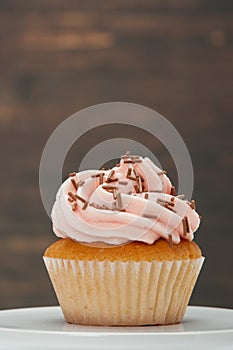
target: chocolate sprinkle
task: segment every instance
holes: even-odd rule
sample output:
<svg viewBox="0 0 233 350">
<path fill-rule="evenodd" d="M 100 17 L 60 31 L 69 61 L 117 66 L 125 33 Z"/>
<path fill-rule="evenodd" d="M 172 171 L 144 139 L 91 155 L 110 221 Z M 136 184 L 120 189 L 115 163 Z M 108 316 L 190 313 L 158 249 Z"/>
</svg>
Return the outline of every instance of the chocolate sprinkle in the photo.
<svg viewBox="0 0 233 350">
<path fill-rule="evenodd" d="M 82 210 L 85 210 L 86 209 L 88 205 L 88 201 L 85 201 L 84 206 L 83 204 Z"/>
<path fill-rule="evenodd" d="M 115 172 L 113 169 L 112 169 L 109 174 L 107 178 L 107 183 L 108 181 L 108 180 L 112 178 L 112 177 Z"/>
<path fill-rule="evenodd" d="M 72 209 L 74 212 L 77 208 L 77 203 L 75 203 L 77 202 L 73 203 L 72 208 Z"/>
<path fill-rule="evenodd" d="M 116 189 L 114 190 L 118 189 L 118 187 L 114 185 L 103 185 L 102 188 L 108 190 L 113 190 Z"/>
<path fill-rule="evenodd" d="M 137 178 L 138 182 L 139 192 L 142 193 L 142 180 L 140 176 Z"/>
<path fill-rule="evenodd" d="M 71 179 L 72 184 L 74 187 L 77 192 L 78 186 L 75 180 L 73 179 Z"/>
<path fill-rule="evenodd" d="M 105 181 L 108 183 L 114 182 L 118 181 L 118 178 L 110 178 Z"/>
<path fill-rule="evenodd" d="M 190 229 L 189 222 L 187 216 L 185 216 L 186 225 L 187 231 L 187 233 L 190 233 Z"/>
<path fill-rule="evenodd" d="M 187 217 L 186 215 L 182 220 L 183 228 L 183 235 L 185 236 L 188 235 L 186 234 L 190 232 L 190 230 L 189 223 Z"/>
<path fill-rule="evenodd" d="M 103 184 L 103 178 L 104 174 L 102 172 L 99 177 L 99 183 L 100 185 Z"/>
<path fill-rule="evenodd" d="M 195 200 L 191 200 L 190 204 L 189 202 L 190 207 L 194 210 L 196 209 L 195 202 Z"/>
<path fill-rule="evenodd" d="M 148 213 L 143 213 L 143 217 L 155 219 L 159 218 L 158 217 L 157 215 L 149 214 L 150 213 L 146 214 Z"/>
<path fill-rule="evenodd" d="M 133 164 L 136 162 L 133 160 L 124 160 L 124 164 Z"/>
<path fill-rule="evenodd" d="M 184 218 L 182 220 L 183 230 L 183 234 L 185 238 L 187 234 L 186 226 L 186 222 Z"/>
<path fill-rule="evenodd" d="M 172 234 L 169 234 L 168 236 L 169 246 L 172 248 L 173 247 Z"/>
<path fill-rule="evenodd" d="M 130 168 L 128 168 L 126 177 L 129 177 L 131 175 L 132 169 Z"/>
<path fill-rule="evenodd" d="M 69 174 L 69 177 L 73 177 L 76 176 L 76 172 L 73 172 Z"/>
<path fill-rule="evenodd" d="M 82 197 L 78 195 L 75 195 L 77 199 L 84 203 L 86 203 L 86 200 Z"/>
<path fill-rule="evenodd" d="M 173 185 L 171 188 L 171 192 L 169 193 L 173 196 L 176 196 L 177 194 L 175 190 L 175 188 Z"/>
<path fill-rule="evenodd" d="M 68 192 L 68 194 L 75 202 L 77 198 L 78 197 L 71 192 Z"/>
</svg>

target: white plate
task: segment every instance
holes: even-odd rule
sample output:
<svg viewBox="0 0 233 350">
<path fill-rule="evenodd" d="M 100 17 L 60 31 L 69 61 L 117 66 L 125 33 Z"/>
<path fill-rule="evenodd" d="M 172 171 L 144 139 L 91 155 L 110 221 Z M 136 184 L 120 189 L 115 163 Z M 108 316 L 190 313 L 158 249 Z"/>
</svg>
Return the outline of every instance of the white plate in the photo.
<svg viewBox="0 0 233 350">
<path fill-rule="evenodd" d="M 72 349 L 106 349 L 110 350 L 139 349 L 147 350 L 152 349 L 157 349 L 161 350 L 168 349 L 206 349 L 233 349 L 233 310 L 226 309 L 191 306 L 187 310 L 183 322 L 179 324 L 167 326 L 118 327 L 105 327 L 72 325 L 65 322 L 60 307 L 52 307 L 30 308 L 0 311 L 0 349 L 21 350 L 30 349 L 61 349 L 65 350 Z"/>
</svg>

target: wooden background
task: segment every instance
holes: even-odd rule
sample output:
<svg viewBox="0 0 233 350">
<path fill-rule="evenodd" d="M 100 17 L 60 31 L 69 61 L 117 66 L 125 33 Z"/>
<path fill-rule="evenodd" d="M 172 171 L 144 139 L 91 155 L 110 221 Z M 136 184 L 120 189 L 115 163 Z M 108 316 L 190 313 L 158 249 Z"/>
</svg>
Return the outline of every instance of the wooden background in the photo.
<svg viewBox="0 0 233 350">
<path fill-rule="evenodd" d="M 196 239 L 207 258 L 192 299 L 192 304 L 232 307 L 233 280 L 232 275 L 232 247 L 233 243 L 232 220 L 232 172 L 233 168 L 232 145 L 232 87 L 232 63 L 233 59 L 232 38 L 232 1 L 202 0 L 118 0 L 98 1 L 46 0 L 34 1 L 0 0 L 0 162 L 1 166 L 0 177 L 1 190 L 0 211 L 0 308 L 7 308 L 56 304 L 56 300 L 41 258 L 46 247 L 55 240 L 49 219 L 45 213 L 40 198 L 38 184 L 38 171 L 41 154 L 48 137 L 58 124 L 71 114 L 85 107 L 99 103 L 113 101 L 126 101 L 140 104 L 153 108 L 169 119 L 181 134 L 189 149 L 193 161 L 195 176 L 194 197 L 198 204 L 198 210 L 204 218 Z M 105 136 L 103 129 L 90 137 L 89 141 L 84 138 L 69 155 L 65 167 L 66 172 L 75 170 L 77 158 L 89 150 L 90 142 L 98 144 Z M 174 168 L 162 146 L 151 140 L 147 140 L 171 176 L 175 178 Z M 127 137 L 131 130 L 120 130 L 107 130 L 112 135 Z"/>
</svg>

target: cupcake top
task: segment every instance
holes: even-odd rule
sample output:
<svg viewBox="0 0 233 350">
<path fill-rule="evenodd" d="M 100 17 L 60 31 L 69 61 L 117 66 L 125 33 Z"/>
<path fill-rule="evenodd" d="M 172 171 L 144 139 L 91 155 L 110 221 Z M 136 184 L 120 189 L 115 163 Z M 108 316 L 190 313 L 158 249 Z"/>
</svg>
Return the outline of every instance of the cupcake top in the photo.
<svg viewBox="0 0 233 350">
<path fill-rule="evenodd" d="M 200 223 L 200 218 L 195 209 L 195 202 L 185 200 L 183 195 L 176 195 L 175 190 L 165 172 L 156 166 L 149 158 L 132 155 L 128 152 L 121 157 L 120 163 L 108 170 L 88 170 L 77 173 L 71 173 L 61 186 L 58 191 L 51 215 L 53 224 L 53 230 L 56 235 L 63 238 L 69 237 L 74 240 L 85 243 L 95 243 L 100 242 L 115 245 L 119 245 L 134 241 L 139 241 L 151 244 L 160 238 L 168 240 L 171 244 L 180 242 L 181 238 L 191 241 Z"/>
</svg>

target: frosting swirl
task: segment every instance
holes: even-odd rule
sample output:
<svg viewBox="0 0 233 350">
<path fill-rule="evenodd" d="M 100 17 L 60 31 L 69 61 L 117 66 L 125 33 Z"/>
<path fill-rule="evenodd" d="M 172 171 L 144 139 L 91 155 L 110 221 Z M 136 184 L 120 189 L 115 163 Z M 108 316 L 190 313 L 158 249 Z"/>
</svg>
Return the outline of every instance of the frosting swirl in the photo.
<svg viewBox="0 0 233 350">
<path fill-rule="evenodd" d="M 107 244 L 119 245 L 136 240 L 151 244 L 162 236 L 171 243 L 179 243 L 181 238 L 191 240 L 200 223 L 200 218 L 195 209 L 195 203 L 184 200 L 182 196 L 176 196 L 175 190 L 165 172 L 159 168 L 147 157 L 135 156 L 127 154 L 122 156 L 119 164 L 109 170 L 89 170 L 70 174 L 69 178 L 62 184 L 58 191 L 51 215 L 53 224 L 53 230 L 56 235 L 63 238 L 68 237 L 75 240 L 86 243 L 103 242 Z"/>
</svg>

